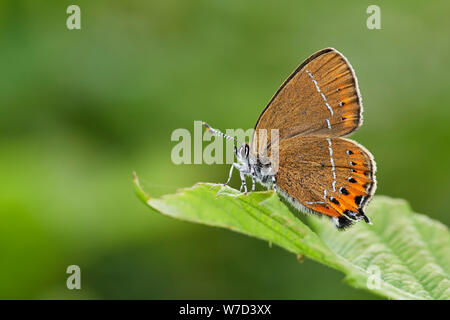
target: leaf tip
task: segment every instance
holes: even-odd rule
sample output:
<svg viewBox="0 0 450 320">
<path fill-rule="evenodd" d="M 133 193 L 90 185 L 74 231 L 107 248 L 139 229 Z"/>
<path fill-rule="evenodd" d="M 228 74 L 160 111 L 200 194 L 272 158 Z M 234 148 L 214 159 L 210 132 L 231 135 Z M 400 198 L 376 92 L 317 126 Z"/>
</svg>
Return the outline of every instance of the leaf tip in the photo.
<svg viewBox="0 0 450 320">
<path fill-rule="evenodd" d="M 150 197 L 142 188 L 141 186 L 137 175 L 136 172 L 133 172 L 133 176 L 132 179 L 135 191 L 137 195 L 144 203 L 148 204 Z"/>
</svg>

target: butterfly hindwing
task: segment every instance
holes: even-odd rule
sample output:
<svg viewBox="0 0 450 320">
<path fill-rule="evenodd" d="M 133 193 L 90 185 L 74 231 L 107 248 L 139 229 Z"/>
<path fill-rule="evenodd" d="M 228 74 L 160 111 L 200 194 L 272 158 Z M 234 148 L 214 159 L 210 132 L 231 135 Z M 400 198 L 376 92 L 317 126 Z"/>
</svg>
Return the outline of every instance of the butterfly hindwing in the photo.
<svg viewBox="0 0 450 320">
<path fill-rule="evenodd" d="M 338 227 L 344 227 L 351 224 L 351 220 L 365 219 L 368 223 L 368 219 L 364 214 L 364 208 L 375 192 L 376 187 L 375 172 L 376 168 L 372 155 L 364 148 L 355 142 L 347 139 L 336 137 L 308 136 L 298 136 L 280 141 L 279 152 L 279 166 L 276 175 L 277 186 L 286 197 L 301 208 L 314 213 L 324 214 L 335 219 Z M 270 161 L 275 162 L 276 158 Z"/>
</svg>

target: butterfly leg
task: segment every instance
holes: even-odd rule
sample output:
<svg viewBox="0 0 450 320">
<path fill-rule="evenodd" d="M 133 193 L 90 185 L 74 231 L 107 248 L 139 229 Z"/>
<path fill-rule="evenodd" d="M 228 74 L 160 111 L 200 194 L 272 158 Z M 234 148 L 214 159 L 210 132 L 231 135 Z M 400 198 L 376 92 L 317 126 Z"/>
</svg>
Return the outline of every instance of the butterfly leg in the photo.
<svg viewBox="0 0 450 320">
<path fill-rule="evenodd" d="M 240 190 L 241 192 L 243 188 L 246 195 L 247 192 L 247 189 L 245 177 L 245 174 L 241 172 L 240 174 L 241 180 L 241 185 Z"/>
<path fill-rule="evenodd" d="M 253 170 L 253 166 L 251 169 L 252 181 L 252 190 L 251 190 L 252 192 L 255 191 L 256 181 L 256 174 L 254 168 Z"/>
<path fill-rule="evenodd" d="M 272 186 L 274 191 L 276 192 L 277 190 L 276 179 L 274 174 L 272 177 Z"/>
<path fill-rule="evenodd" d="M 229 175 L 228 179 L 224 185 L 227 186 L 230 181 L 232 177 L 233 170 L 236 165 L 237 164 L 233 163 L 230 169 L 229 174 Z"/>
</svg>

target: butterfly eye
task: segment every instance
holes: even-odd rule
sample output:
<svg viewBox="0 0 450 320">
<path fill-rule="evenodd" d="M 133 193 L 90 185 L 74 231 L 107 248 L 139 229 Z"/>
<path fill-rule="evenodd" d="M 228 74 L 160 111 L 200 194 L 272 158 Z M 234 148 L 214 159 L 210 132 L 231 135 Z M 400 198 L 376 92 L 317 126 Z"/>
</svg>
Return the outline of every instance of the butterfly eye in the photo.
<svg viewBox="0 0 450 320">
<path fill-rule="evenodd" d="M 234 146 L 234 152 L 237 157 L 238 154 L 238 150 L 236 146 Z"/>
<path fill-rule="evenodd" d="M 247 158 L 249 154 L 249 145 L 247 144 L 245 144 L 245 149 L 244 150 L 245 154 L 245 158 Z"/>
</svg>

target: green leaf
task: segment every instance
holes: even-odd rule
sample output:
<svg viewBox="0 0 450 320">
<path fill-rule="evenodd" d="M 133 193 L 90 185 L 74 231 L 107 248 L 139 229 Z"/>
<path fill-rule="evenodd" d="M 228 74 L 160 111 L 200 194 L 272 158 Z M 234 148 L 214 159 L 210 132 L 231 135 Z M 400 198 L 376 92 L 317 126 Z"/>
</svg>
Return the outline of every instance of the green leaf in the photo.
<svg viewBox="0 0 450 320">
<path fill-rule="evenodd" d="M 382 281 L 381 288 L 388 286 L 401 290 L 401 295 L 391 294 L 385 294 L 389 298 L 434 299 L 450 299 L 450 235 L 446 226 L 423 215 L 412 212 L 406 201 L 377 195 L 370 205 L 367 212 L 374 225 L 369 225 L 360 223 L 344 232 L 337 231 L 334 227 L 321 221 L 310 219 L 313 228 L 326 245 L 331 250 L 354 266 L 366 270 L 379 270 Z M 359 282 L 348 274 L 346 280 L 355 287 L 364 288 L 368 282 Z"/>
<path fill-rule="evenodd" d="M 413 213 L 405 201 L 379 196 L 374 198 L 368 208 L 367 212 L 374 224 L 359 223 L 345 231 L 339 231 L 326 219 L 322 219 L 312 216 L 308 219 L 311 228 L 298 219 L 278 197 L 273 191 L 253 192 L 245 195 L 232 188 L 221 185 L 201 183 L 160 198 L 152 198 L 144 192 L 135 174 L 133 180 L 136 193 L 143 202 L 160 213 L 179 219 L 212 226 L 226 228 L 273 243 L 297 255 L 307 257 L 344 273 L 346 282 L 354 287 L 365 289 L 382 296 L 393 299 L 450 299 L 450 236 L 447 227 L 438 222 L 419 214 Z"/>
</svg>

